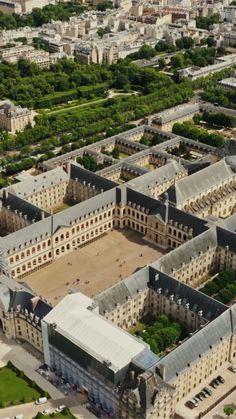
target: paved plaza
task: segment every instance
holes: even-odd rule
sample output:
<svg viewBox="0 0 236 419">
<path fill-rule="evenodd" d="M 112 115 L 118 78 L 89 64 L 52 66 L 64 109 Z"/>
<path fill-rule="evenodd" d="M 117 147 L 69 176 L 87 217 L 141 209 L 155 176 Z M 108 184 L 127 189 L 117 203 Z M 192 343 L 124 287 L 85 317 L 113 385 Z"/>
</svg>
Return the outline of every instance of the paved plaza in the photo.
<svg viewBox="0 0 236 419">
<path fill-rule="evenodd" d="M 120 231 L 114 230 L 92 242 L 70 253 L 47 266 L 26 276 L 24 279 L 37 293 L 45 298 L 54 305 L 66 295 L 70 289 L 81 292 L 92 297 L 129 275 L 136 269 L 154 261 L 161 257 L 163 253 L 155 247 L 149 244 L 136 232 L 129 230 L 124 230 Z"/>
</svg>

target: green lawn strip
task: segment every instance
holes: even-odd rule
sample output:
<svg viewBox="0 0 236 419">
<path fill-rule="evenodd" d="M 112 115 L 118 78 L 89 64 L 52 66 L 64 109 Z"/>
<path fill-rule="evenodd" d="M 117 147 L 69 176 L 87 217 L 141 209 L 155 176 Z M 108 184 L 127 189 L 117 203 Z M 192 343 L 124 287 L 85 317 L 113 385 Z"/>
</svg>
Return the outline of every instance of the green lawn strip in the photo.
<svg viewBox="0 0 236 419">
<path fill-rule="evenodd" d="M 23 378 L 18 377 L 16 373 L 7 367 L 3 367 L 0 371 L 0 400 L 1 404 L 18 404 L 24 402 L 29 402 L 36 399 L 40 397 L 40 393 L 36 389 L 31 387 Z"/>
<path fill-rule="evenodd" d="M 47 115 L 59 114 L 60 112 L 61 114 L 70 112 L 70 113 L 74 112 L 72 113 L 76 112 L 77 109 L 82 107 L 91 106 L 91 105 L 103 102 L 107 100 L 107 98 L 103 98 L 101 99 L 97 99 L 89 101 L 86 102 L 81 104 L 77 105 L 68 106 L 64 108 L 51 111 L 49 111 L 48 110 Z"/>
</svg>

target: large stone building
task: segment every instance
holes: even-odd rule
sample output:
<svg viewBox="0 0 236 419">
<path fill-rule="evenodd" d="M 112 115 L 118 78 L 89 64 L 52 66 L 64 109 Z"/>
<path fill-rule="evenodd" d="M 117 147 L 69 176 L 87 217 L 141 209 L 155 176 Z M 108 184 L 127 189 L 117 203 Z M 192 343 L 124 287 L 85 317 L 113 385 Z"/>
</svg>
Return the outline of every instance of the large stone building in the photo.
<svg viewBox="0 0 236 419">
<path fill-rule="evenodd" d="M 23 131 L 27 125 L 35 126 L 33 125 L 35 124 L 34 119 L 35 113 L 26 108 L 22 108 L 14 105 L 8 101 L 4 101 L 6 102 L 1 102 L 0 107 L 0 128 L 14 134 L 17 132 Z"/>
<path fill-rule="evenodd" d="M 129 131 L 52 159 L 41 166 L 45 172 L 37 176 L 30 176 L 1 191 L 0 224 L 1 233 L 0 244 L 0 321 L 7 336 L 27 341 L 44 354 L 45 362 L 60 375 L 86 393 L 91 404 L 113 417 L 150 418 L 169 418 L 174 416 L 179 403 L 201 385 L 231 364 L 236 356 L 235 326 L 236 316 L 235 305 L 228 307 L 196 290 L 209 276 L 225 269 L 236 269 L 235 156 L 223 158 L 220 152 L 212 147 L 147 126 L 141 126 Z M 56 260 L 114 229 L 130 229 L 136 231 L 142 238 L 167 253 L 158 260 L 138 270 L 127 278 L 96 296 L 93 300 L 80 294 L 69 295 L 53 309 L 24 284 L 19 283 L 26 274 Z M 154 354 L 147 345 L 128 334 L 127 329 L 147 315 L 157 316 L 166 314 L 181 324 L 187 334 L 185 340 L 161 355 Z M 91 173 L 75 162 L 77 157 L 93 156 L 99 164 L 106 166 L 95 173 Z M 139 143 L 143 136 L 151 139 L 157 134 L 161 144 L 149 147 Z M 183 143 L 188 151 L 188 156 L 175 157 L 171 152 Z M 127 155 L 122 162 L 112 157 L 113 148 Z"/>
<path fill-rule="evenodd" d="M 92 300 L 79 293 L 67 297 L 52 310 L 42 321 L 44 352 L 46 363 L 64 378 L 75 385 L 87 395 L 92 404 L 99 407 L 101 412 L 108 412 L 112 417 L 129 418 L 169 418 L 174 416 L 179 402 L 200 385 L 204 383 L 230 364 L 236 356 L 235 324 L 236 316 L 236 306 L 230 308 L 199 292 L 148 265 L 112 288 L 104 291 Z M 154 354 L 143 341 L 129 335 L 124 330 L 148 314 L 157 317 L 162 314 L 169 315 L 184 327 L 188 334 L 185 340 L 160 357 Z"/>
<path fill-rule="evenodd" d="M 28 287 L 26 283 L 19 284 L 8 276 L 0 275 L 0 324 L 3 331 L 7 338 L 12 339 L 17 339 L 22 342 L 27 342 L 40 352 L 43 353 L 43 347 L 41 323 L 42 318 L 47 314 L 48 314 L 52 307 L 39 297 Z"/>
</svg>

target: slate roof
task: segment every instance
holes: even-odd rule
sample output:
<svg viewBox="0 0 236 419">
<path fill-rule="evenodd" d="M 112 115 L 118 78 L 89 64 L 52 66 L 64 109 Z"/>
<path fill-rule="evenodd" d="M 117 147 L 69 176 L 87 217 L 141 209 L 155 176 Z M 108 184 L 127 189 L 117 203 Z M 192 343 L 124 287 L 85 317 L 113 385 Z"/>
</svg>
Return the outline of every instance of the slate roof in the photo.
<svg viewBox="0 0 236 419">
<path fill-rule="evenodd" d="M 236 233 L 228 230 L 223 229 L 220 227 L 216 227 L 218 240 L 218 245 L 223 248 L 224 248 L 227 246 L 231 252 L 236 253 Z"/>
<path fill-rule="evenodd" d="M 181 304 L 184 305 L 189 302 L 189 310 L 194 312 L 203 311 L 203 317 L 209 321 L 213 320 L 227 310 L 227 306 L 191 287 L 164 273 L 150 267 L 150 275 L 149 288 L 156 290 L 161 288 L 161 294 L 169 298 L 172 294 L 174 297 L 173 301 L 177 302 L 177 300 L 181 299 Z M 158 279 L 156 279 L 156 274 L 158 274 Z"/>
<path fill-rule="evenodd" d="M 54 169 L 36 176 L 29 177 L 23 181 L 10 186 L 6 189 L 20 197 L 25 198 L 50 187 L 53 185 L 56 185 L 66 181 L 69 182 L 69 176 L 62 168 L 58 167 Z"/>
<path fill-rule="evenodd" d="M 230 168 L 223 159 L 222 160 L 206 168 L 187 177 L 181 179 L 173 186 L 168 190 L 169 200 L 173 203 L 177 205 L 181 204 L 195 196 L 206 191 L 214 186 L 218 184 L 222 184 L 226 179 L 230 179 L 234 174 Z"/>
<path fill-rule="evenodd" d="M 163 124 L 190 114 L 199 112 L 199 103 L 189 103 L 171 108 L 170 108 L 157 114 L 156 120 Z"/>
<path fill-rule="evenodd" d="M 232 231 L 230 232 L 236 233 L 236 213 L 227 218 L 218 222 L 218 226 L 225 230 Z"/>
<path fill-rule="evenodd" d="M 111 312 L 115 308 L 117 303 L 123 304 L 127 301 L 128 297 L 133 298 L 138 295 L 138 290 L 146 289 L 149 281 L 149 267 L 145 267 L 126 278 L 120 282 L 105 290 L 96 296 L 94 300 L 99 307 L 99 312 L 102 316 L 105 311 Z"/>
<path fill-rule="evenodd" d="M 44 301 L 38 297 L 33 295 L 29 292 L 25 291 L 22 291 L 18 290 L 20 291 L 15 291 L 11 292 L 11 297 L 10 308 L 16 309 L 18 305 L 20 305 L 22 310 L 23 309 L 27 309 L 27 310 L 40 318 L 42 318 L 48 314 L 52 309 L 52 307 Z M 33 298 L 37 299 L 37 303 L 36 304 L 34 308 L 32 299 L 35 299 Z"/>
<path fill-rule="evenodd" d="M 114 188 L 101 194 L 100 194 L 99 198 L 96 196 L 89 199 L 73 206 L 63 211 L 53 215 L 53 224 L 52 221 L 52 217 L 48 217 L 25 228 L 12 233 L 0 239 L 0 248 L 6 252 L 22 245 L 24 248 L 24 243 L 31 239 L 33 240 L 37 237 L 43 236 L 47 235 L 50 236 L 52 232 L 56 232 L 60 227 L 66 226 L 70 226 L 74 221 L 87 214 L 99 209 L 103 206 L 115 202 L 116 198 L 116 192 L 115 188 Z"/>
<path fill-rule="evenodd" d="M 89 182 L 91 185 L 96 187 L 96 189 L 103 189 L 103 191 L 105 191 L 115 187 L 117 183 L 107 179 L 94 173 L 90 171 L 85 169 L 81 166 L 76 163 L 71 163 L 70 168 L 70 178 L 74 180 L 77 178 L 80 182 L 81 182 L 85 181 L 87 185 Z"/>
<path fill-rule="evenodd" d="M 161 365 L 165 367 L 164 379 L 168 382 L 171 382 L 180 373 L 181 373 L 188 368 L 191 368 L 191 364 L 197 362 L 200 356 L 212 350 L 212 348 L 233 333 L 235 329 L 236 319 L 236 305 L 234 305 L 225 311 L 211 322 L 193 334 L 190 338 L 183 342 L 169 354 L 165 356 L 158 362 L 157 367 Z"/>
<path fill-rule="evenodd" d="M 141 179 L 137 178 L 132 180 L 127 183 L 127 185 L 141 192 L 147 192 L 151 188 L 163 183 L 176 177 L 180 173 L 185 173 L 187 176 L 187 172 L 181 164 L 174 160 L 170 160 L 167 164 L 160 167 L 145 174 L 143 174 Z"/>
<path fill-rule="evenodd" d="M 216 229 L 217 228 L 213 227 L 212 228 L 195 237 L 191 240 L 183 244 L 179 247 L 175 249 L 170 253 L 161 257 L 158 261 L 151 263 L 153 267 L 167 274 L 170 274 L 174 271 L 178 271 L 185 263 L 186 265 L 191 262 L 191 258 L 196 259 L 194 258 L 199 257 L 200 252 L 206 252 L 209 248 L 213 248 L 217 247 L 218 243 Z"/>
<path fill-rule="evenodd" d="M 42 210 L 38 207 L 27 201 L 9 192 L 7 197 L 3 200 L 3 206 L 5 207 L 10 206 L 10 210 L 14 212 L 16 209 L 18 213 L 22 213 L 22 216 L 27 215 L 27 217 L 30 221 L 35 220 L 35 222 L 41 220 L 42 216 L 42 211 L 43 211 L 45 216 L 49 216 L 51 214 L 44 210 Z"/>
</svg>

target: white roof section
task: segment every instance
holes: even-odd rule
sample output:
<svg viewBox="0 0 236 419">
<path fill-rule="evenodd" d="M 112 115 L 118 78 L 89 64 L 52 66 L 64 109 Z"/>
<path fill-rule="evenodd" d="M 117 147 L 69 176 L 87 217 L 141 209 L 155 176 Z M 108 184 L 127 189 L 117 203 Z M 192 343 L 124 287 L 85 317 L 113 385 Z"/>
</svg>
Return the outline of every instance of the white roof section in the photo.
<svg viewBox="0 0 236 419">
<path fill-rule="evenodd" d="M 236 88 L 236 78 L 230 77 L 225 79 L 224 79 L 218 82 L 222 85 L 228 87 Z"/>
<path fill-rule="evenodd" d="M 101 362 L 110 362 L 109 368 L 113 371 L 116 372 L 129 364 L 133 358 L 142 352 L 148 346 L 144 343 L 139 341 L 124 331 L 97 314 L 94 310 L 93 300 L 86 296 L 80 293 L 76 293 L 67 296 L 44 318 L 44 322 L 48 324 L 56 323 L 55 330 L 79 347 Z"/>
</svg>

